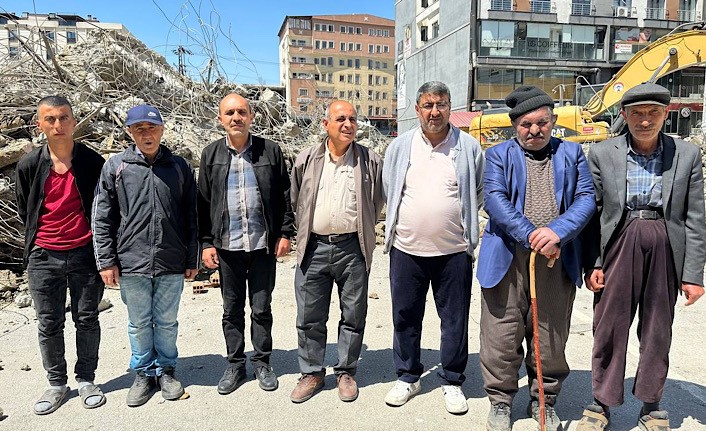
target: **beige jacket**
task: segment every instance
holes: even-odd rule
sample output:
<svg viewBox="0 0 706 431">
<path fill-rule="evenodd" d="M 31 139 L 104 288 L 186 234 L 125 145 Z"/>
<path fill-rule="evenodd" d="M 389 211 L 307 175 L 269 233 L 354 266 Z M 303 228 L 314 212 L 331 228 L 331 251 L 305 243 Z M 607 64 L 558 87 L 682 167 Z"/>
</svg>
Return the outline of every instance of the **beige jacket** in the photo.
<svg viewBox="0 0 706 431">
<path fill-rule="evenodd" d="M 369 272 L 372 262 L 372 256 L 376 242 L 375 226 L 385 201 L 382 183 L 382 160 L 377 154 L 353 141 L 354 172 L 357 201 L 357 230 L 361 249 L 366 261 L 366 266 Z M 292 207 L 295 212 L 295 222 L 297 229 L 297 263 L 301 264 L 311 232 L 314 212 L 318 189 L 324 164 L 326 138 L 321 144 L 307 148 L 298 155 L 291 172 L 291 197 Z"/>
</svg>

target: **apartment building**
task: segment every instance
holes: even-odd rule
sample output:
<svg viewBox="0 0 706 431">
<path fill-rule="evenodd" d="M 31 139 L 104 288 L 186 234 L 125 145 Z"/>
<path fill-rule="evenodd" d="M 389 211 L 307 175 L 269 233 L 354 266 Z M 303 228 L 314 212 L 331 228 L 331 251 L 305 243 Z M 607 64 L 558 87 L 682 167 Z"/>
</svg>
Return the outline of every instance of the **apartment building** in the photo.
<svg viewBox="0 0 706 431">
<path fill-rule="evenodd" d="M 336 99 L 346 100 L 355 106 L 359 114 L 368 118 L 384 133 L 393 131 L 389 122 L 395 119 L 395 75 L 394 71 L 395 29 L 393 20 L 365 14 L 343 15 L 286 16 L 279 30 L 280 85 L 285 87 L 286 99 L 294 110 L 305 113 Z"/>
<path fill-rule="evenodd" d="M 606 82 L 636 53 L 681 24 L 704 19 L 704 0 L 397 0 L 395 4 L 397 33 L 396 62 L 398 73 L 405 72 L 406 88 L 400 88 L 407 96 L 398 95 L 398 125 L 401 132 L 413 123 L 413 111 L 400 109 L 403 97 L 409 98 L 418 85 L 432 78 L 447 80 L 451 87 L 454 109 L 479 110 L 504 106 L 504 97 L 517 87 L 524 85 L 536 85 L 554 97 L 558 104 L 573 100 L 577 88 Z M 657 81 L 672 91 L 675 105 L 665 129 L 668 133 L 682 133 L 701 124 L 704 89 L 704 67 L 693 67 L 672 74 Z M 450 61 L 440 65 L 432 59 L 451 59 L 463 69 L 451 74 L 442 73 Z"/>
<path fill-rule="evenodd" d="M 100 22 L 96 17 L 87 14 L 85 18 L 79 15 L 55 13 L 39 14 L 24 12 L 20 15 L 8 12 L 0 13 L 0 58 L 16 58 L 28 54 L 25 48 L 29 48 L 44 59 L 49 60 L 53 53 L 60 52 L 63 47 L 81 42 L 89 31 L 96 29 L 115 30 L 121 33 L 129 34 L 129 30 L 121 24 Z"/>
</svg>

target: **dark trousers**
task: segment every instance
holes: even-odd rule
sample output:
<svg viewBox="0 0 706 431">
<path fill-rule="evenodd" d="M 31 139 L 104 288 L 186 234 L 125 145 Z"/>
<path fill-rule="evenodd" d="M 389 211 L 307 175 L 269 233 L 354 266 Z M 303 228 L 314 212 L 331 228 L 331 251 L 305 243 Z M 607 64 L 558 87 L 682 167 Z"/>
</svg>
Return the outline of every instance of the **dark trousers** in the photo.
<svg viewBox="0 0 706 431">
<path fill-rule="evenodd" d="M 334 372 L 338 374 L 345 373 L 355 375 L 362 346 L 367 313 L 368 277 L 365 259 L 362 254 L 357 234 L 347 239 L 334 243 L 329 243 L 313 238 L 309 242 L 301 265 L 297 266 L 295 276 L 295 291 L 297 306 L 297 316 L 298 350 L 300 370 L 304 374 L 316 374 L 324 372 L 324 361 L 327 336 L 327 324 L 334 281 L 337 284 L 341 314 L 338 326 L 338 362 L 334 367 Z"/>
<path fill-rule="evenodd" d="M 244 337 L 245 325 L 245 311 L 246 291 L 251 310 L 251 341 L 255 352 L 250 359 L 254 367 L 268 365 L 272 349 L 272 328 L 273 320 L 271 308 L 271 301 L 275 283 L 275 270 L 276 260 L 275 256 L 262 249 L 251 252 L 218 250 L 220 282 L 224 308 L 222 324 L 226 344 L 228 361 L 239 367 L 245 367 L 245 341 Z"/>
<path fill-rule="evenodd" d="M 623 384 L 626 365 L 626 357 L 630 326 L 637 313 L 638 317 L 637 335 L 640 341 L 640 355 L 632 393 L 641 401 L 650 403 L 659 402 L 662 397 L 668 371 L 674 312 L 678 288 L 678 283 L 664 220 L 649 220 L 634 219 L 626 221 L 614 244 L 607 250 L 604 265 L 604 289 L 594 296 L 594 338 L 592 368 L 593 397 L 607 406 L 621 405 L 624 400 Z"/>
<path fill-rule="evenodd" d="M 53 251 L 38 247 L 29 254 L 28 269 L 29 289 L 32 296 L 38 322 L 38 338 L 43 363 L 50 385 L 57 386 L 67 384 L 67 364 L 65 358 L 64 328 L 65 322 L 67 287 L 70 293 L 72 318 L 76 329 L 76 340 L 77 360 L 74 371 L 77 380 L 94 381 L 101 334 L 98 315 L 98 306 L 103 296 L 104 286 L 96 267 L 91 243 L 84 246 L 66 251 Z"/>
<path fill-rule="evenodd" d="M 411 383 L 418 381 L 424 369 L 420 356 L 420 346 L 426 298 L 430 283 L 441 324 L 441 335 L 440 352 L 442 369 L 437 372 L 443 384 L 452 385 L 461 385 L 465 379 L 464 373 L 468 357 L 468 329 L 472 276 L 472 262 L 470 256 L 464 252 L 447 255 L 428 257 L 412 256 L 393 247 L 390 253 L 390 279 L 393 314 L 394 336 L 393 342 L 394 362 L 399 380 Z"/>
<path fill-rule="evenodd" d="M 539 388 L 534 350 L 533 317 L 529 287 L 529 265 L 530 251 L 517 244 L 511 265 L 504 277 L 497 286 L 482 289 L 480 336 L 480 361 L 485 390 L 491 402 L 500 402 L 511 405 L 518 388 L 518 374 L 523 358 L 523 340 L 527 347 L 525 365 L 528 377 L 530 397 L 536 401 L 539 397 Z M 569 334 L 572 308 L 577 288 L 562 269 L 561 260 L 557 260 L 552 268 L 547 267 L 548 259 L 538 254 L 535 262 L 537 298 L 537 313 L 545 399 L 549 405 L 553 405 L 570 370 L 564 353 Z"/>
</svg>

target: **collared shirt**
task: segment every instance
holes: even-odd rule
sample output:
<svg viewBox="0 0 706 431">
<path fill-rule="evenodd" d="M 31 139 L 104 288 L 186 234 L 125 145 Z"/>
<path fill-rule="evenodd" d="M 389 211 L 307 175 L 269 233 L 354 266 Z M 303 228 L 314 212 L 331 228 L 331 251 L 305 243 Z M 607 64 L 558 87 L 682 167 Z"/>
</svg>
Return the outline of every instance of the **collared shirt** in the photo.
<svg viewBox="0 0 706 431">
<path fill-rule="evenodd" d="M 226 178 L 226 203 L 223 216 L 223 222 L 222 245 L 224 249 L 231 251 L 244 251 L 249 252 L 267 247 L 266 228 L 261 197 L 251 159 L 252 134 L 250 135 L 247 143 L 241 152 L 236 151 L 229 143 L 228 139 L 225 139 L 225 144 L 229 151 L 230 159 L 229 169 Z"/>
<path fill-rule="evenodd" d="M 327 144 L 324 157 L 325 159 L 316 199 L 312 228 L 313 233 L 324 235 L 350 233 L 357 231 L 357 200 L 355 185 L 353 145 L 349 146 L 345 154 L 334 161 Z"/>
<path fill-rule="evenodd" d="M 417 256 L 435 256 L 446 255 L 465 251 L 467 247 L 463 232 L 459 191 L 454 162 L 456 141 L 451 129 L 443 141 L 434 148 L 419 128 L 412 138 L 410 158 L 399 208 L 393 246 L 406 253 Z"/>
<path fill-rule="evenodd" d="M 644 155 L 640 154 L 633 149 L 630 134 L 627 138 L 628 147 L 627 158 L 626 208 L 629 210 L 642 209 L 647 207 L 662 208 L 662 201 L 663 145 L 660 137 L 657 148 L 651 155 Z"/>
</svg>

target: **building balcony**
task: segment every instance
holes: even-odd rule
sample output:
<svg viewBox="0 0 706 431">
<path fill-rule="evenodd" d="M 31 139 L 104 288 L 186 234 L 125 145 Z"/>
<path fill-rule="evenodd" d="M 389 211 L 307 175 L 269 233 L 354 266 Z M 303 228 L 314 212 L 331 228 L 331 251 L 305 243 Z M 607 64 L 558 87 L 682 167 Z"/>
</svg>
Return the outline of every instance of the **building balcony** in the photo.
<svg viewBox="0 0 706 431">
<path fill-rule="evenodd" d="M 666 18 L 666 10 L 662 8 L 647 8 L 646 11 L 646 19 L 659 20 L 665 20 Z"/>
<path fill-rule="evenodd" d="M 679 9 L 681 10 L 677 10 L 677 17 L 678 21 L 687 22 L 691 22 L 697 20 L 696 14 L 696 10 L 687 10 Z"/>
<path fill-rule="evenodd" d="M 553 13 L 554 9 L 555 9 L 552 1 L 548 0 L 531 0 L 530 5 L 530 12 L 535 13 Z"/>
<path fill-rule="evenodd" d="M 295 100 L 300 104 L 307 104 L 311 103 L 312 99 L 308 97 L 299 97 Z"/>
<path fill-rule="evenodd" d="M 503 11 L 512 11 L 513 9 L 513 0 L 491 0 L 491 3 L 490 10 Z"/>
<path fill-rule="evenodd" d="M 593 5 L 589 3 L 572 3 L 571 15 L 581 15 L 585 16 L 592 15 L 596 12 Z"/>
</svg>

